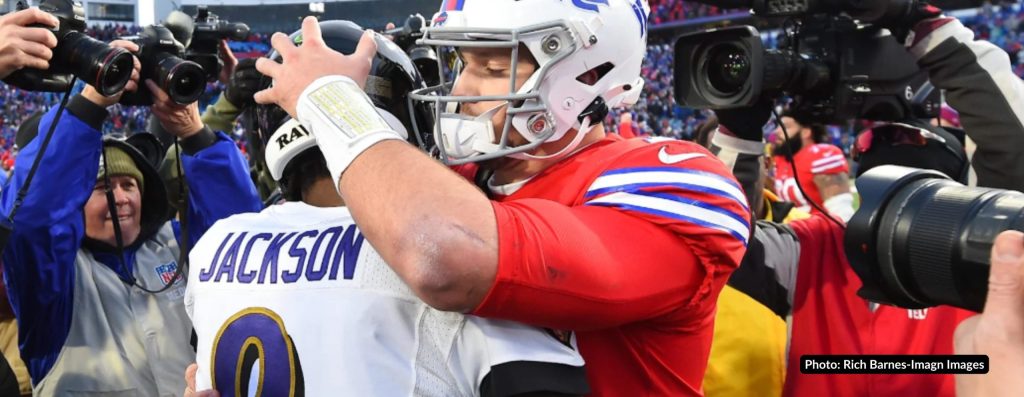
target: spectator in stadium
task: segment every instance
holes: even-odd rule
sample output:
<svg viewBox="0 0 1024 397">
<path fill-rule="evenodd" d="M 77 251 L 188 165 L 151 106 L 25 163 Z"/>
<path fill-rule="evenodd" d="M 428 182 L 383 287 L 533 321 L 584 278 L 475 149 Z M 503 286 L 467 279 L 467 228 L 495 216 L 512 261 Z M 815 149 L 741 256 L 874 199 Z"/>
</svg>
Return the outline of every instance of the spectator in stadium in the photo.
<svg viewBox="0 0 1024 397">
<path fill-rule="evenodd" d="M 628 106 L 639 94 L 640 65 L 645 49 L 645 9 L 624 1 L 582 6 L 571 2 L 553 3 L 541 14 L 530 3 L 511 0 L 449 2 L 426 33 L 425 44 L 460 39 L 461 74 L 451 92 L 436 86 L 413 96 L 418 101 L 459 103 L 462 114 L 442 113 L 435 136 L 451 163 L 472 163 L 456 170 L 482 183 L 480 188 L 407 144 L 375 115 L 358 85 L 364 83 L 374 43 L 367 35 L 353 55 L 345 57 L 318 44 L 315 19 L 304 20 L 304 44 L 297 48 L 282 34 L 273 35 L 274 48 L 283 54 L 283 64 L 259 60 L 256 67 L 275 81 L 272 87 L 256 94 L 257 103 L 277 103 L 312 130 L 341 194 L 368 240 L 420 298 L 434 307 L 574 332 L 587 365 L 587 376 L 595 396 L 650 395 L 699 396 L 708 354 L 718 293 L 744 253 L 750 217 L 742 192 L 721 162 L 695 144 L 672 140 L 624 140 L 603 130 L 604 107 Z M 445 35 L 449 27 L 509 30 L 507 34 L 488 34 L 488 40 L 501 39 L 509 48 L 480 48 L 475 35 Z M 516 34 L 518 29 L 555 22 L 554 34 Z M 511 94 L 529 80 L 534 98 L 523 102 Z M 544 37 L 581 42 L 542 46 Z M 691 188 L 678 180 L 713 185 L 717 189 Z M 504 127 L 507 116 L 516 128 Z M 366 120 L 354 125 L 343 120 Z M 646 173 L 651 166 L 663 172 Z"/>
<path fill-rule="evenodd" d="M 52 55 L 52 50 L 57 44 L 56 36 L 47 28 L 31 26 L 38 24 L 55 27 L 59 24 L 57 18 L 37 8 L 29 8 L 0 16 L 0 71 L 0 79 L 5 78 L 12 73 L 26 67 L 41 69 L 47 69 Z"/>
<path fill-rule="evenodd" d="M 8 244 L 3 253 L 4 277 L 19 324 L 21 350 L 38 396 L 116 393 L 151 396 L 177 395 L 182 389 L 181 371 L 195 358 L 189 343 L 191 328 L 183 306 L 184 282 L 177 279 L 182 247 L 190 247 L 215 220 L 237 213 L 261 209 L 244 163 L 232 141 L 222 134 L 216 135 L 201 123 L 196 104 L 177 105 L 153 81 L 146 81 L 155 98 L 152 109 L 168 132 L 183 138 L 183 167 L 190 178 L 189 209 L 183 229 L 175 222 L 168 222 L 166 194 L 154 166 L 128 142 L 100 136 L 99 128 L 108 113 L 104 108 L 118 102 L 120 95 L 105 97 L 89 86 L 70 102 L 58 121 L 55 107 L 42 118 L 37 132 L 44 134 L 57 122 L 48 150 L 40 152 L 42 139 L 32 139 L 21 152 L 10 186 L 0 193 L 0 213 L 9 214 L 19 204 Z M 37 156 L 43 156 L 24 201 L 16 196 Z M 139 68 L 137 61 L 127 91 L 137 89 Z M 110 44 L 137 52 L 138 46 L 128 41 L 115 41 Z"/>
<path fill-rule="evenodd" d="M 856 294 L 860 282 L 847 261 L 843 245 L 843 228 L 819 213 L 810 218 L 783 225 L 758 221 L 753 238 L 768 251 L 762 268 L 787 291 L 793 313 L 785 396 L 861 396 L 867 394 L 886 396 L 954 396 L 954 381 L 952 375 L 865 375 L 819 376 L 800 374 L 799 357 L 805 354 L 952 354 L 954 327 L 974 313 L 946 306 L 913 311 L 867 302 Z M 1020 154 L 1022 146 L 1006 146 L 1024 141 L 1024 126 L 1013 111 L 1024 107 L 1024 82 L 1012 74 L 1006 54 L 990 43 L 973 40 L 973 33 L 955 19 L 938 15 L 938 9 L 919 3 L 904 23 L 914 27 L 914 39 L 906 43 L 936 86 L 945 88 L 947 101 L 959 111 L 967 133 L 978 142 L 978 155 L 995 151 L 997 156 L 982 161 L 1002 160 Z M 955 138 L 904 141 L 896 143 L 895 150 L 884 150 L 883 141 L 873 141 L 871 148 L 860 155 L 861 163 L 934 167 L 954 179 L 961 178 L 967 165 L 963 149 Z M 757 155 L 760 150 L 743 146 L 761 140 L 761 125 L 769 119 L 770 105 L 763 104 L 755 108 L 737 112 L 718 112 L 724 128 L 714 138 L 715 146 L 733 152 L 725 158 L 741 161 L 751 161 L 750 157 L 735 154 Z M 991 183 L 1024 184 L 1024 172 L 1011 169 L 994 172 L 988 168 L 978 168 L 978 177 Z M 928 127 L 927 131 L 945 137 L 946 132 Z M 737 173 L 738 179 L 748 182 L 751 175 Z M 988 111 L 1005 113 L 990 119 Z M 916 129 L 900 132 L 907 135 Z"/>
<path fill-rule="evenodd" d="M 1024 263 L 1024 234 L 1018 231 L 1008 230 L 999 234 L 992 247 L 988 292 L 983 313 L 964 320 L 957 328 L 955 338 L 955 354 L 982 354 L 988 357 L 988 373 L 983 375 L 956 375 L 956 397 L 1006 397 L 1018 395 L 1024 388 L 1024 377 L 1019 376 L 1024 370 Z"/>
<path fill-rule="evenodd" d="M 850 192 L 849 169 L 845 155 L 841 149 L 831 144 L 825 126 L 805 120 L 793 113 L 784 113 L 781 118 L 781 124 L 774 132 L 775 192 L 782 200 L 795 203 L 801 211 L 810 212 L 819 211 L 810 202 L 845 220 L 853 215 L 853 197 Z M 809 197 L 805 197 L 797 187 L 798 182 Z M 789 158 L 795 163 L 795 173 Z"/>
</svg>

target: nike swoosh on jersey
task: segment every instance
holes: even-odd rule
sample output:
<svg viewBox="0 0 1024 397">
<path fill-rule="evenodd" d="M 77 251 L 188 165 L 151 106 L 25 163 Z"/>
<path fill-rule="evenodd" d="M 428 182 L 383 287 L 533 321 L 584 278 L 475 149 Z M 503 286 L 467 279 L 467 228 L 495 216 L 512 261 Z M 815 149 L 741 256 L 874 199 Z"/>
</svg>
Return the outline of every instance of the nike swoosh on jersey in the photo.
<svg viewBox="0 0 1024 397">
<path fill-rule="evenodd" d="M 667 146 L 662 147 L 658 154 L 658 157 L 661 162 L 665 164 L 673 164 L 688 160 L 706 156 L 701 153 L 685 153 L 681 154 L 671 155 L 667 153 Z"/>
</svg>

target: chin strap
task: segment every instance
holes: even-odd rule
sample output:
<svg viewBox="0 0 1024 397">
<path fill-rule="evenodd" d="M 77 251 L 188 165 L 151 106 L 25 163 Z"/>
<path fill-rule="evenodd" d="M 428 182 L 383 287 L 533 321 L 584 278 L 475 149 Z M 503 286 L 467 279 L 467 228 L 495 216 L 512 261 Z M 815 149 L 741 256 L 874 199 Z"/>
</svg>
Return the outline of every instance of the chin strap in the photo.
<svg viewBox="0 0 1024 397">
<path fill-rule="evenodd" d="M 584 136 L 588 134 L 592 130 L 595 125 L 591 125 L 590 116 L 585 116 L 581 122 L 580 127 L 572 141 L 567 145 L 556 153 L 545 155 L 534 155 L 526 153 L 517 153 L 509 155 L 510 157 L 522 160 L 544 160 L 560 158 L 572 153 L 578 148 Z"/>
<path fill-rule="evenodd" d="M 598 96 L 593 101 L 579 116 L 578 119 L 580 124 L 577 130 L 577 134 L 569 144 L 557 152 L 552 154 L 539 156 L 526 153 L 516 153 L 508 156 L 510 157 L 522 160 L 543 160 L 560 158 L 575 152 L 582 140 L 597 124 L 592 125 L 593 120 L 598 120 L 598 123 L 606 117 L 609 111 L 608 106 L 602 97 Z"/>
</svg>

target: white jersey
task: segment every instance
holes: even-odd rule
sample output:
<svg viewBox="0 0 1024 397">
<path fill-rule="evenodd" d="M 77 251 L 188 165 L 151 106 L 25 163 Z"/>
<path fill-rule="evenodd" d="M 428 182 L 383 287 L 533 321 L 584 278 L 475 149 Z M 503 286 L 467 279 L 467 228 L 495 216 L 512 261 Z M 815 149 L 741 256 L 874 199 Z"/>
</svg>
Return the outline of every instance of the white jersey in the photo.
<svg viewBox="0 0 1024 397">
<path fill-rule="evenodd" d="M 259 213 L 242 214 L 217 222 L 196 245 L 190 255 L 191 268 L 185 302 L 197 335 L 198 390 L 215 388 L 223 395 L 309 396 L 474 396 L 499 390 L 552 390 L 575 394 L 586 393 L 583 362 L 575 348 L 575 339 L 566 345 L 544 330 L 511 322 L 490 320 L 434 310 L 418 299 L 365 240 L 345 207 L 317 208 L 297 201 L 271 207 Z"/>
</svg>

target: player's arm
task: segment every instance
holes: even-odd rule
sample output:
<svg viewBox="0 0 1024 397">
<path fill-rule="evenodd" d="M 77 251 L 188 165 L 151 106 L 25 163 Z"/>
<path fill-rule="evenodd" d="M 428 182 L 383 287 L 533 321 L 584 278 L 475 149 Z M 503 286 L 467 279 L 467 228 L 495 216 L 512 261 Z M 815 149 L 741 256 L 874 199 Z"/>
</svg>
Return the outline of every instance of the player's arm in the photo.
<svg viewBox="0 0 1024 397">
<path fill-rule="evenodd" d="M 494 281 L 498 265 L 498 225 L 491 201 L 474 185 L 410 145 L 400 141 L 385 141 L 370 148 L 351 164 L 341 178 L 339 189 L 362 232 L 387 262 L 421 299 L 437 309 L 465 312 L 472 310 L 484 299 Z"/>
</svg>

